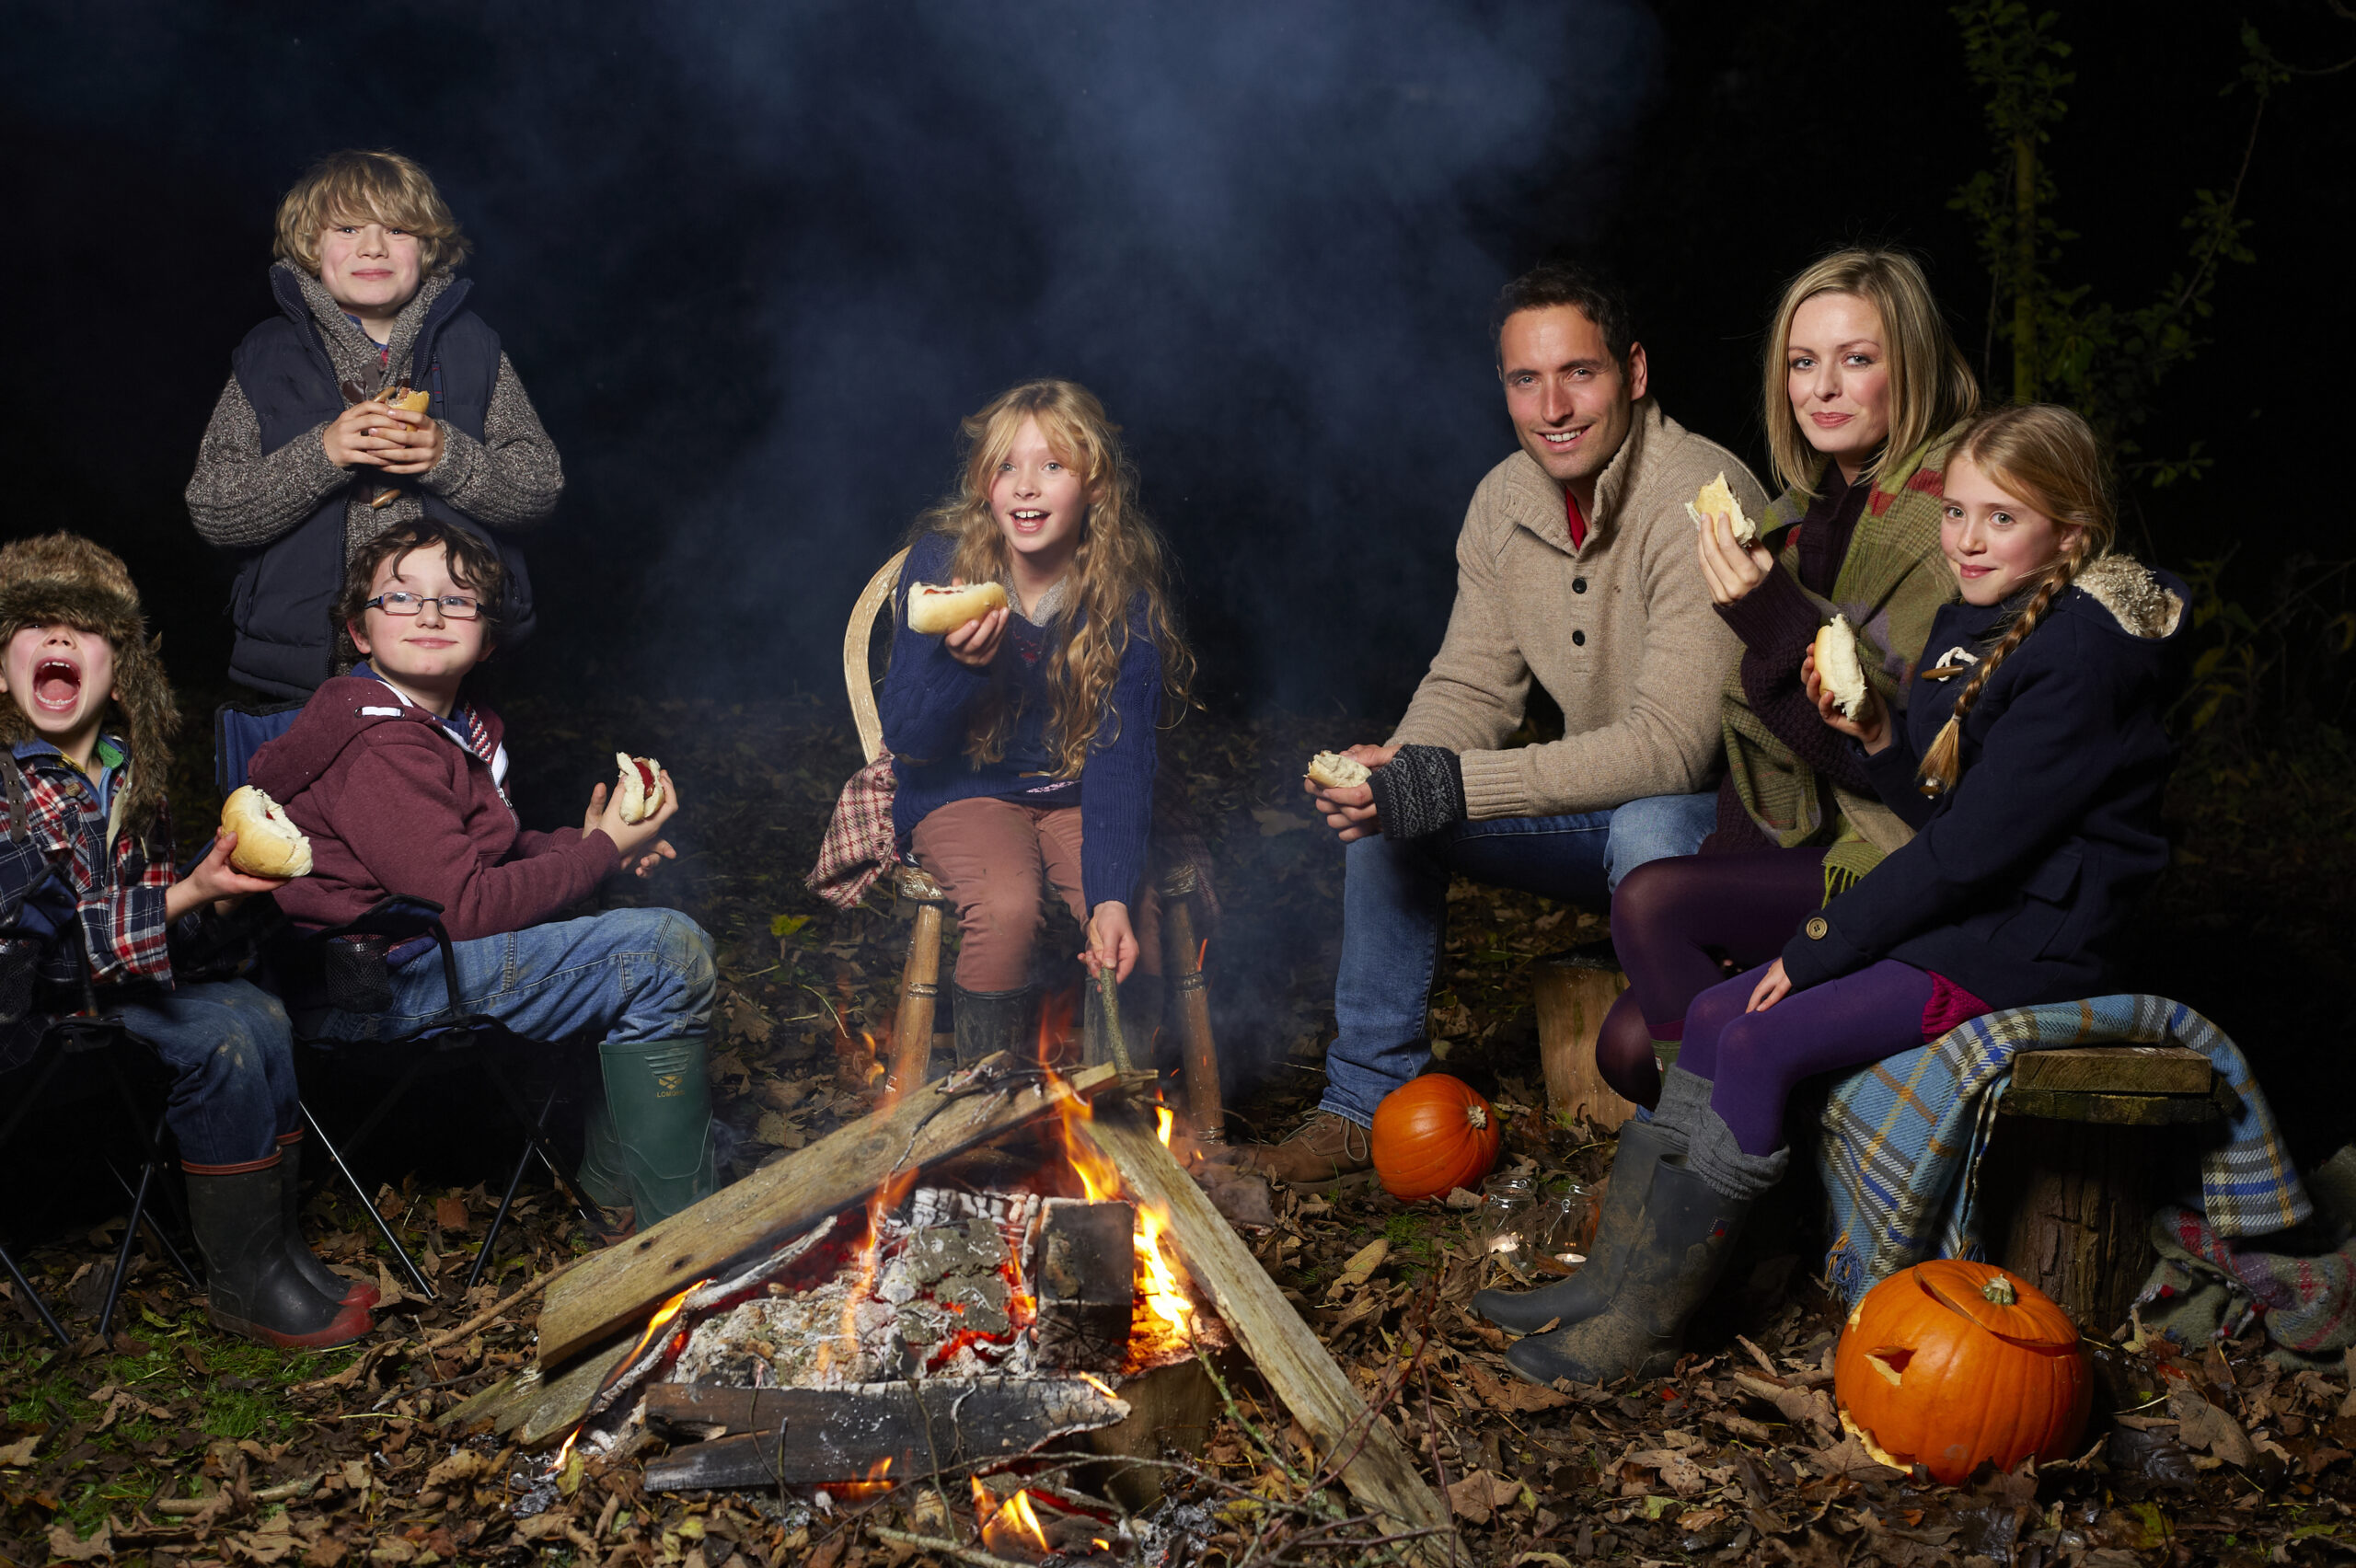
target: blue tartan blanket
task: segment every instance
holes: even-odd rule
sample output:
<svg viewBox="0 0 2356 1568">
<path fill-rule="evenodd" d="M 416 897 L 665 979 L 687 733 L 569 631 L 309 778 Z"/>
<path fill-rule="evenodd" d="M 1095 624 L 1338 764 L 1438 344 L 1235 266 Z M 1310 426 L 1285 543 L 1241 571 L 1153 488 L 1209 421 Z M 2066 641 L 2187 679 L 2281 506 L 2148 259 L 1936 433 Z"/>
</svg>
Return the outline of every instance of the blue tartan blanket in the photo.
<svg viewBox="0 0 2356 1568">
<path fill-rule="evenodd" d="M 1828 1278 L 1853 1303 L 1881 1278 L 1930 1256 L 1980 1259 L 1978 1170 L 2016 1053 L 2105 1043 L 2180 1045 L 2209 1055 L 2235 1103 L 2222 1130 L 2188 1128 L 2209 1140 L 2200 1156 L 2200 1208 L 2213 1232 L 2225 1237 L 2267 1235 L 2304 1221 L 2313 1208 L 2248 1064 L 2232 1040 L 2193 1009 L 2157 996 L 2126 994 L 1985 1014 L 1936 1039 L 1836 1080 L 1822 1117 L 1819 1161 L 1831 1212 Z"/>
</svg>

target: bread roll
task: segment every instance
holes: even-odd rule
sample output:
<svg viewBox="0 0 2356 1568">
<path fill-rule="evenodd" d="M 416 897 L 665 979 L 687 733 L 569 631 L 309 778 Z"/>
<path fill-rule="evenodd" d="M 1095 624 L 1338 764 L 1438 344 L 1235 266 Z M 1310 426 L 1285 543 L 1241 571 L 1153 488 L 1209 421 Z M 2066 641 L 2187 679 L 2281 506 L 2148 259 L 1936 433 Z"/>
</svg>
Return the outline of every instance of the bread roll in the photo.
<svg viewBox="0 0 2356 1568">
<path fill-rule="evenodd" d="M 651 757 L 635 757 L 624 753 L 616 753 L 616 759 L 619 772 L 615 790 L 615 798 L 621 819 L 627 824 L 635 824 L 655 814 L 662 807 L 664 796 L 661 769 L 658 763 Z"/>
<path fill-rule="evenodd" d="M 1855 631 L 1843 616 L 1837 615 L 1818 632 L 1813 647 L 1814 663 L 1822 687 L 1832 695 L 1842 715 L 1854 720 L 1864 703 L 1868 686 L 1858 655 Z"/>
<path fill-rule="evenodd" d="M 381 399 L 390 409 L 421 413 L 426 412 L 430 407 L 431 396 L 429 390 L 402 388 L 385 395 Z"/>
<path fill-rule="evenodd" d="M 272 879 L 290 879 L 307 875 L 313 870 L 311 846 L 269 795 L 249 784 L 235 790 L 225 801 L 219 829 L 222 834 L 235 833 L 237 840 L 228 858 L 232 867 L 244 874 Z"/>
<path fill-rule="evenodd" d="M 1327 789 L 1351 788 L 1365 784 L 1369 777 L 1369 769 L 1353 758 L 1334 752 L 1322 751 L 1311 758 L 1305 772 L 1311 782 Z"/>
<path fill-rule="evenodd" d="M 1723 513 L 1731 518 L 1733 536 L 1738 544 L 1747 547 L 1756 543 L 1759 537 L 1756 524 L 1746 515 L 1738 501 L 1733 494 L 1723 471 L 1699 491 L 1695 502 L 1687 503 L 1687 509 L 1697 528 L 1705 527 L 1710 517 Z"/>
<path fill-rule="evenodd" d="M 1008 596 L 1002 584 L 994 582 L 960 586 L 938 585 L 918 582 L 910 585 L 907 595 L 907 621 L 910 629 L 923 635 L 943 635 L 1007 605 Z"/>
</svg>

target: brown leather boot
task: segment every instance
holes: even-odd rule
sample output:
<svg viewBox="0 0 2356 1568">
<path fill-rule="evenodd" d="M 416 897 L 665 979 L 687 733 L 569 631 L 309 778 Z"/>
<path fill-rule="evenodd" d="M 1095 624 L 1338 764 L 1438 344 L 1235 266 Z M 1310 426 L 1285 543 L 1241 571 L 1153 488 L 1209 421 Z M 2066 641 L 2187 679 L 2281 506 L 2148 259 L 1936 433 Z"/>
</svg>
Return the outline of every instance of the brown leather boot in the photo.
<svg viewBox="0 0 2356 1568">
<path fill-rule="evenodd" d="M 1311 1113 L 1294 1132 L 1276 1144 L 1246 1144 L 1237 1149 L 1234 1163 L 1239 1170 L 1304 1191 L 1357 1185 L 1372 1176 L 1369 1131 L 1342 1116 L 1321 1109 Z"/>
</svg>

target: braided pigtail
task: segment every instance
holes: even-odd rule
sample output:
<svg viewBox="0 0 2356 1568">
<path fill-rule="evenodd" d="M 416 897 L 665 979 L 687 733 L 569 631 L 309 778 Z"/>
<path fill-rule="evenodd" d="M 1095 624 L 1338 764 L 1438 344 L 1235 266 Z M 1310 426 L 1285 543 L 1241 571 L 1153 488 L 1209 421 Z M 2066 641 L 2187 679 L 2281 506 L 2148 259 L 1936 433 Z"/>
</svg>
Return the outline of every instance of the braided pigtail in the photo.
<svg viewBox="0 0 2356 1568">
<path fill-rule="evenodd" d="M 1952 790 L 1960 774 L 1960 729 L 1987 683 L 2004 662 L 2038 625 L 2056 597 L 2069 587 L 2082 571 L 2091 552 L 2091 536 L 2082 531 L 2066 545 L 2041 583 L 1992 649 L 1978 663 L 1956 700 L 1952 713 L 1926 752 L 1917 776 L 1917 787 L 1926 797 L 1936 798 Z M 1964 666 L 1946 665 L 1925 674 L 1932 678 L 1946 678 L 1960 672 Z"/>
</svg>

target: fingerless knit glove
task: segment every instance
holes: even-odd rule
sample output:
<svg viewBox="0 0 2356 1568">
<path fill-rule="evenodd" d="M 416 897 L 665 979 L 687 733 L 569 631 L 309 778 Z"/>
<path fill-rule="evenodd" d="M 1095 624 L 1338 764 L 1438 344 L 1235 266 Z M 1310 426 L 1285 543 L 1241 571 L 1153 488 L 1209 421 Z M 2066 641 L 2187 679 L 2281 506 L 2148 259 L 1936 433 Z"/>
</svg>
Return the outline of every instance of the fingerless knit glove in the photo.
<svg viewBox="0 0 2356 1568">
<path fill-rule="evenodd" d="M 1401 746 L 1389 763 L 1371 771 L 1369 780 L 1383 836 L 1402 841 L 1426 836 L 1467 819 L 1467 807 L 1459 754 L 1442 747 L 1410 744 Z"/>
</svg>

